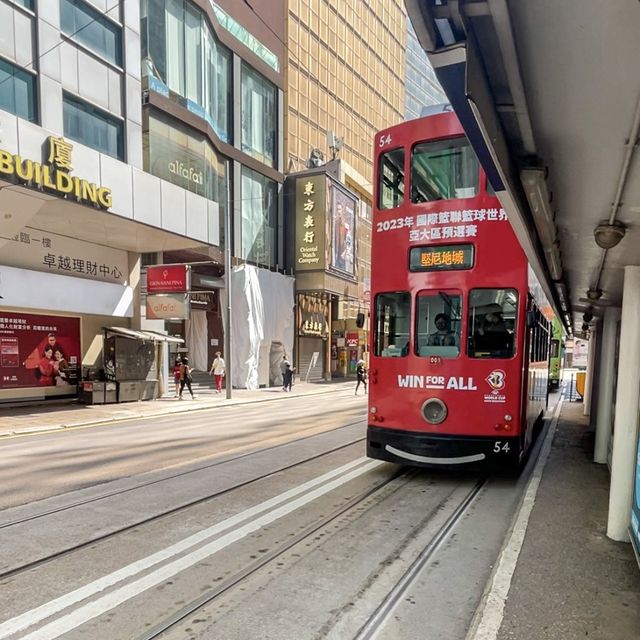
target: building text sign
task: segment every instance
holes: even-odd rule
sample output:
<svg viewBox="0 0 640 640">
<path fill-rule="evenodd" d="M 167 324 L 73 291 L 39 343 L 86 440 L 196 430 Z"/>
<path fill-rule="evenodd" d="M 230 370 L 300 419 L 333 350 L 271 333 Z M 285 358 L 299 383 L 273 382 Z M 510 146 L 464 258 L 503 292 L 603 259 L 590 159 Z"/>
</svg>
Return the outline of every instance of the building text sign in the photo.
<svg viewBox="0 0 640 640">
<path fill-rule="evenodd" d="M 19 155 L 0 149 L 0 176 L 7 176 L 25 185 L 40 189 L 44 189 L 59 196 L 65 197 L 70 196 L 81 202 L 94 205 L 104 209 L 110 208 L 112 204 L 111 190 L 103 186 L 99 186 L 84 179 L 71 175 L 72 167 L 72 153 L 73 145 L 62 137 L 49 136 L 47 140 L 48 150 L 44 164 L 30 159 L 24 159 Z"/>
<path fill-rule="evenodd" d="M 190 266 L 186 264 L 172 264 L 170 265 L 160 265 L 147 267 L 147 293 L 182 293 L 190 290 Z"/>
<path fill-rule="evenodd" d="M 324 270 L 326 262 L 325 252 L 326 196 L 325 176 L 324 174 L 296 178 L 296 242 L 295 265 L 296 271 L 310 270 Z"/>
</svg>

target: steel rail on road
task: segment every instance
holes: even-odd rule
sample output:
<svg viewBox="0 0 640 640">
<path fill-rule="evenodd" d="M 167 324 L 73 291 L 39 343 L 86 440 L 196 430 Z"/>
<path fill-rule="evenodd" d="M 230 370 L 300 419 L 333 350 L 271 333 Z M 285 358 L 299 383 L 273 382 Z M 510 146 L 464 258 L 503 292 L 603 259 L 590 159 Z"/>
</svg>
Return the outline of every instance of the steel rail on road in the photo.
<svg viewBox="0 0 640 640">
<path fill-rule="evenodd" d="M 455 527 L 465 515 L 475 498 L 485 485 L 487 481 L 487 475 L 479 479 L 471 490 L 435 535 L 429 544 L 425 547 L 396 584 L 359 630 L 353 640 L 370 640 L 380 629 L 402 599 L 410 586 L 432 557 L 436 553 Z"/>
<path fill-rule="evenodd" d="M 215 588 L 208 591 L 179 610 L 140 636 L 135 640 L 153 640 L 223 594 L 227 591 L 252 575 L 299 543 L 310 537 L 336 519 L 357 506 L 402 476 L 410 476 L 416 471 L 402 466 L 390 476 L 350 500 L 319 520 L 310 525 L 295 535 L 290 537 L 286 542 L 222 582 Z"/>
<path fill-rule="evenodd" d="M 135 528 L 161 519 L 192 507 L 220 497 L 237 489 L 242 488 L 280 473 L 294 468 L 362 442 L 365 438 L 361 437 L 293 463 L 282 466 L 263 474 L 213 493 L 139 520 L 133 523 L 101 535 L 16 567 L 0 572 L 0 580 L 12 577 L 95 544 L 119 535 Z M 155 484 L 232 462 L 292 444 L 289 442 L 243 454 L 239 456 L 191 470 L 118 491 L 114 491 L 100 496 L 82 501 L 20 520 L 5 524 L 0 529 L 15 525 L 49 515 L 95 502 L 102 499 L 116 496 Z M 363 420 L 359 420 L 322 433 L 311 435 L 301 439 L 309 439 L 358 424 Z"/>
</svg>

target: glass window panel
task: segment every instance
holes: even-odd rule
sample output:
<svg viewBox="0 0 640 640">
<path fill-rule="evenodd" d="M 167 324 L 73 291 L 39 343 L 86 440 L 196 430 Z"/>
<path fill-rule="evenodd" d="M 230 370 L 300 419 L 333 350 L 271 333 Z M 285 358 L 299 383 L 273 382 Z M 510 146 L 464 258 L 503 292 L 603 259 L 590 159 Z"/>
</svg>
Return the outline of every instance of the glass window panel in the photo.
<svg viewBox="0 0 640 640">
<path fill-rule="evenodd" d="M 462 299 L 460 294 L 438 291 L 440 292 L 421 292 L 416 298 L 416 313 L 415 354 L 422 357 L 433 356 L 440 356 L 444 358 L 453 358 L 458 356 L 460 352 L 462 318 L 461 309 Z"/>
<path fill-rule="evenodd" d="M 408 355 L 410 334 L 410 294 L 406 292 L 379 293 L 375 299 L 374 351 L 375 356 L 386 357 L 403 357 Z"/>
<path fill-rule="evenodd" d="M 479 182 L 479 164 L 476 156 L 465 137 L 434 142 L 426 142 L 415 145 L 412 151 L 411 164 L 411 202 L 416 203 L 445 199 L 464 198 L 469 198 L 477 195 Z"/>
<path fill-rule="evenodd" d="M 515 353 L 515 337 L 517 314 L 517 292 L 513 289 L 473 289 L 469 295 L 468 328 L 468 356 L 476 358 L 511 358 Z"/>
<path fill-rule="evenodd" d="M 83 45 L 117 65 L 122 66 L 122 29 L 96 10 L 81 0 L 60 0 L 60 10 L 61 28 L 64 33 Z"/>
<path fill-rule="evenodd" d="M 166 30 L 165 34 L 166 40 L 166 82 L 168 87 L 172 90 L 184 96 L 185 92 L 184 61 L 185 61 L 184 48 L 184 5 L 183 0 L 166 0 Z"/>
<path fill-rule="evenodd" d="M 243 166 L 241 174 L 242 221 L 241 226 L 241 257 L 257 264 L 274 267 L 277 261 L 276 242 L 277 216 L 277 183 L 258 173 Z"/>
<path fill-rule="evenodd" d="M 64 135 L 101 152 L 122 160 L 124 156 L 123 131 L 123 122 L 76 98 L 65 94 L 63 98 L 63 109 Z"/>
<path fill-rule="evenodd" d="M 378 209 L 389 209 L 394 208 L 402 204 L 404 196 L 404 167 L 405 153 L 404 148 L 398 148 L 384 154 L 380 157 L 379 164 Z"/>
<path fill-rule="evenodd" d="M 26 120 L 33 122 L 37 121 L 36 77 L 10 63 L 0 59 L 0 108 Z"/>
<path fill-rule="evenodd" d="M 203 105 L 202 94 L 202 39 L 201 16 L 199 11 L 187 4 L 185 12 L 185 41 L 186 97 L 191 100 L 199 104 Z"/>
<path fill-rule="evenodd" d="M 276 136 L 276 88 L 257 73 L 243 64 L 242 73 L 242 112 L 241 117 L 242 139 L 242 150 L 257 159 L 274 167 L 276 156 L 275 140 Z"/>
</svg>

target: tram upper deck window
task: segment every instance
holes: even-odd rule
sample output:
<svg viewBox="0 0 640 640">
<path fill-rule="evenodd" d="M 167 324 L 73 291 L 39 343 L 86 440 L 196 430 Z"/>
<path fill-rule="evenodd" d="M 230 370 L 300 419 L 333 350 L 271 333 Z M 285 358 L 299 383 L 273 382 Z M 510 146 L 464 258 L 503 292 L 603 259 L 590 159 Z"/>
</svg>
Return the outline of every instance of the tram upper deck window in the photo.
<svg viewBox="0 0 640 640">
<path fill-rule="evenodd" d="M 476 358 L 511 358 L 515 353 L 515 333 L 517 313 L 517 292 L 513 289 L 473 289 L 469 295 L 468 330 L 468 356 Z"/>
<path fill-rule="evenodd" d="M 374 353 L 377 357 L 403 357 L 408 355 L 410 334 L 410 294 L 406 292 L 379 293 L 375 299 Z"/>
<path fill-rule="evenodd" d="M 395 208 L 401 205 L 404 199 L 404 191 L 405 175 L 404 168 L 405 152 L 404 148 L 398 148 L 387 152 L 380 156 L 379 163 L 378 208 L 382 210 Z"/>
<path fill-rule="evenodd" d="M 456 358 L 460 352 L 461 328 L 462 319 L 461 310 L 461 295 L 440 291 L 438 292 L 420 292 L 417 297 L 416 304 L 416 311 L 415 354 L 422 357 L 437 356 L 445 358 Z"/>
<path fill-rule="evenodd" d="M 475 154 L 465 137 L 420 143 L 413 147 L 411 159 L 411 203 L 420 203 L 446 199 L 469 198 L 478 194 L 479 188 L 479 163 Z"/>
</svg>

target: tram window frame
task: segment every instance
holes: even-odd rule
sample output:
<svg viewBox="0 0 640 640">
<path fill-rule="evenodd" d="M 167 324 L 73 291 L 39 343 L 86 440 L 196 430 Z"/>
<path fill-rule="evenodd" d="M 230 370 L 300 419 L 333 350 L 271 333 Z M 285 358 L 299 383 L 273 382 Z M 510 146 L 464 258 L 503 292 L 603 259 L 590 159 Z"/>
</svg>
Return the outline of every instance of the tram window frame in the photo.
<svg viewBox="0 0 640 640">
<path fill-rule="evenodd" d="M 383 292 L 376 294 L 374 302 L 374 323 L 373 350 L 375 356 L 386 358 L 399 358 L 408 356 L 411 337 L 411 317 L 412 307 L 411 294 L 407 291 L 396 291 L 394 292 Z M 406 320 L 406 332 L 396 331 L 394 325 L 393 332 L 390 326 L 384 331 L 384 323 L 391 325 L 392 318 L 388 315 L 381 313 L 381 305 L 386 302 L 389 306 L 394 305 L 403 310 L 403 315 L 395 314 L 393 318 L 394 324 L 397 319 Z M 406 334 L 406 343 L 399 347 L 394 346 L 398 337 L 403 335 L 403 341 Z M 388 337 L 394 336 L 393 343 Z"/>
<path fill-rule="evenodd" d="M 464 136 L 434 140 L 420 141 L 412 146 L 410 158 L 410 203 L 417 204 L 442 200 L 476 198 L 480 192 L 480 175 L 481 169 L 479 161 L 468 139 Z M 420 164 L 416 157 L 424 155 L 427 159 Z M 447 184 L 438 179 L 438 174 L 447 178 Z M 472 183 L 466 184 L 465 179 L 473 179 Z M 423 186 L 418 190 L 418 181 Z M 436 164 L 433 160 L 444 160 Z M 456 163 L 462 166 L 455 167 Z M 431 192 L 426 191 L 427 186 Z M 437 168 L 440 163 L 442 168 Z M 470 162 L 469 166 L 463 167 Z M 452 160 L 456 156 L 460 157 Z"/>
<path fill-rule="evenodd" d="M 464 303 L 462 292 L 454 289 L 440 290 L 431 289 L 418 291 L 415 298 L 414 339 L 414 354 L 419 357 L 424 358 L 439 356 L 445 359 L 454 359 L 460 357 L 462 340 Z M 441 330 L 435 323 L 439 315 L 446 315 L 448 320 L 447 326 L 450 330 L 444 339 L 444 344 L 437 344 L 435 339 L 440 331 L 444 330 L 444 324 Z M 425 310 L 421 300 L 432 299 L 438 303 L 437 312 L 431 313 L 431 306 L 429 302 Z M 427 325 L 421 330 L 424 319 Z M 426 344 L 420 344 L 426 339 Z"/>
<path fill-rule="evenodd" d="M 377 204 L 379 210 L 389 210 L 394 209 L 402 205 L 404 201 L 406 182 L 406 172 L 405 168 L 406 156 L 406 151 L 404 147 L 397 147 L 380 154 L 378 162 L 378 191 Z M 390 171 L 395 175 L 389 177 L 385 175 L 385 167 L 388 167 Z M 392 161 L 400 153 L 401 155 L 401 162 Z"/>
<path fill-rule="evenodd" d="M 502 287 L 498 288 L 474 288 L 469 291 L 467 303 L 467 356 L 476 359 L 512 359 L 517 356 L 518 352 L 517 340 L 518 330 L 519 294 L 517 289 L 513 287 Z M 506 300 L 508 296 L 513 296 L 513 317 L 511 330 L 507 325 L 506 321 L 502 318 L 509 339 L 503 344 L 507 347 L 502 349 L 494 348 L 477 348 L 479 337 L 489 344 L 484 327 L 478 328 L 478 320 L 480 316 L 475 314 L 476 308 L 486 308 L 485 312 L 481 314 L 484 324 L 488 315 L 496 315 L 498 311 L 491 311 L 495 305 L 503 308 L 500 313 L 503 317 L 506 311 L 502 300 Z M 484 297 L 480 304 L 474 303 L 473 298 L 476 294 Z"/>
</svg>

